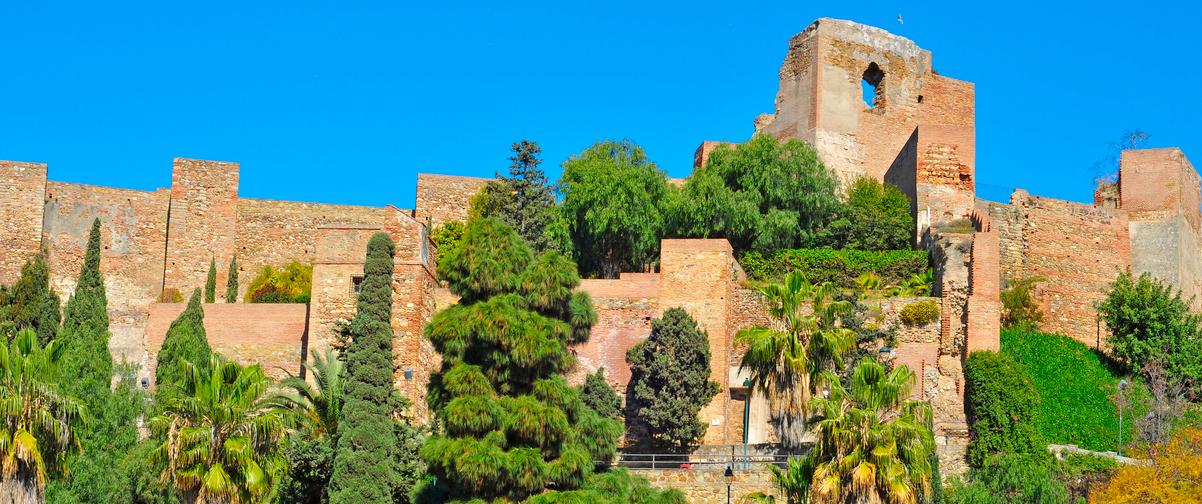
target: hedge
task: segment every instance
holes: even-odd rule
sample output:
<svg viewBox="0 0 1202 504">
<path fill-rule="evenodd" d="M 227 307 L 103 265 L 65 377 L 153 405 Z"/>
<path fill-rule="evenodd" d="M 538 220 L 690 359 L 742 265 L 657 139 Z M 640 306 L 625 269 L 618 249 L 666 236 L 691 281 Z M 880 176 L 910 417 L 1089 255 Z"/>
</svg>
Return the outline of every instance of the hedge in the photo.
<svg viewBox="0 0 1202 504">
<path fill-rule="evenodd" d="M 926 300 L 906 305 L 902 310 L 899 316 L 902 322 L 909 326 L 922 326 L 938 320 L 940 313 L 940 309 L 937 303 L 933 300 Z"/>
<path fill-rule="evenodd" d="M 922 275 L 928 268 L 928 255 L 926 251 L 914 250 L 894 250 L 880 251 L 817 249 L 782 249 L 774 252 L 767 256 L 755 251 L 744 254 L 740 262 L 749 279 L 763 281 L 780 281 L 790 271 L 801 271 L 811 283 L 820 283 L 828 281 L 845 288 L 856 288 L 855 279 L 864 273 L 875 272 L 880 276 L 885 284 L 899 284 L 915 275 Z"/>
<path fill-rule="evenodd" d="M 1009 354 L 986 351 L 979 351 L 971 353 L 964 368 L 966 408 L 973 437 L 968 447 L 968 458 L 971 465 L 980 467 L 988 457 L 996 454 L 1041 453 L 1044 445 L 1040 442 L 1038 428 L 1040 424 L 1039 413 L 1040 398 L 1030 378 Z"/>
</svg>

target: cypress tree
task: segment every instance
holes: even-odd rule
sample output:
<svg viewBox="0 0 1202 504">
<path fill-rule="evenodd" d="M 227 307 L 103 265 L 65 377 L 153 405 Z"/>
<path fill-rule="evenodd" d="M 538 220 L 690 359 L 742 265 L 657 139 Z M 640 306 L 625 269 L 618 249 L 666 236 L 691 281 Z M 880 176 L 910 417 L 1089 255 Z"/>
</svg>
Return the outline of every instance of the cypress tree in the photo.
<svg viewBox="0 0 1202 504">
<path fill-rule="evenodd" d="M 109 330 L 109 320 L 104 282 L 100 269 L 100 254 L 101 226 L 97 218 L 93 223 L 87 244 L 83 265 L 73 294 L 67 302 L 61 336 L 64 342 L 65 357 L 61 370 L 62 376 L 69 376 L 73 378 L 65 382 L 65 388 L 90 406 L 99 403 L 109 390 L 113 366 L 112 358 L 108 348 Z"/>
<path fill-rule="evenodd" d="M 61 322 L 60 305 L 60 297 L 49 287 L 49 269 L 40 254 L 23 264 L 19 280 L 6 292 L 4 302 L 7 309 L 4 322 L 10 325 L 13 332 L 28 328 L 36 332 L 39 345 L 43 347 L 56 336 Z"/>
<path fill-rule="evenodd" d="M 205 303 L 214 303 L 216 294 L 216 277 L 215 258 L 211 257 L 210 266 L 207 276 L 205 287 Z"/>
<path fill-rule="evenodd" d="M 195 288 L 185 309 L 169 327 L 157 357 L 155 373 L 157 391 L 159 395 L 172 388 L 182 379 L 181 361 L 185 360 L 194 363 L 208 363 L 211 352 L 203 322 L 204 315 L 199 290 Z"/>
<path fill-rule="evenodd" d="M 558 252 L 546 252 L 536 258 L 524 240 L 511 228 L 492 218 L 469 222 L 462 247 L 453 248 L 440 264 L 440 273 L 461 302 L 437 313 L 424 332 L 442 355 L 442 367 L 431 379 L 429 401 L 444 431 L 428 439 L 421 452 L 431 471 L 453 500 L 518 501 L 555 489 L 566 502 L 589 501 L 579 489 L 587 487 L 596 461 L 612 459 L 622 427 L 617 420 L 602 418 L 581 400 L 579 391 L 567 385 L 564 375 L 575 363 L 567 344 L 585 341 L 596 316 L 586 293 L 572 291 L 580 283 L 574 264 Z"/>
<path fill-rule="evenodd" d="M 627 361 L 631 367 L 631 396 L 635 423 L 645 426 L 650 434 L 648 441 L 657 447 L 683 449 L 699 440 L 704 434 L 708 425 L 698 419 L 698 413 L 719 391 L 719 385 L 709 379 L 711 372 L 708 336 L 684 309 L 670 307 L 660 318 L 653 321 L 650 336 L 630 349 L 627 354 Z"/>
<path fill-rule="evenodd" d="M 225 296 L 225 301 L 232 304 L 237 302 L 238 292 L 238 266 L 236 260 L 236 256 L 232 256 L 230 260 L 227 283 L 227 288 Z"/>
<path fill-rule="evenodd" d="M 399 477 L 396 460 L 400 451 L 392 417 L 395 401 L 393 384 L 394 368 L 392 357 L 391 303 L 394 245 L 387 233 L 377 233 L 369 240 L 364 267 L 364 276 L 357 301 L 357 312 L 350 325 L 351 340 L 344 356 L 347 376 L 344 385 L 344 401 L 329 491 L 329 503 L 334 504 L 358 504 L 391 502 Z"/>
</svg>

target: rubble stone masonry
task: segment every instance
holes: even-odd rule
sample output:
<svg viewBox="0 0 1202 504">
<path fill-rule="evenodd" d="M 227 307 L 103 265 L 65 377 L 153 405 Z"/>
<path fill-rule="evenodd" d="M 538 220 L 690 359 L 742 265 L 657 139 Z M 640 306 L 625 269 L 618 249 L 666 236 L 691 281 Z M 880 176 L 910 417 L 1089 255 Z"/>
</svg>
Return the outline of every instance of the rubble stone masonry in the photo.
<svg viewBox="0 0 1202 504">
<path fill-rule="evenodd" d="M 47 168 L 45 164 L 0 161 L 0 226 L 0 240 L 4 245 L 0 258 L 0 284 L 12 284 L 19 276 L 22 265 L 31 257 L 39 251 L 42 229 L 42 209 L 47 178 Z"/>
</svg>

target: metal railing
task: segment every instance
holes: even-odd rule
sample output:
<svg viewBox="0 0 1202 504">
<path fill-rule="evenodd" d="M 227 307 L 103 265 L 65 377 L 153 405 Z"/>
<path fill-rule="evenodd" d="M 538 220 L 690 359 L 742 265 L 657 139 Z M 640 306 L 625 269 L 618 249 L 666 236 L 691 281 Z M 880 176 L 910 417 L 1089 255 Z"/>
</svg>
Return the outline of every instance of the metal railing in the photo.
<svg viewBox="0 0 1202 504">
<path fill-rule="evenodd" d="M 723 471 L 728 467 L 734 470 L 749 470 L 756 466 L 769 464 L 784 468 L 789 458 L 802 456 L 800 454 L 778 453 L 754 453 L 744 454 L 742 450 L 732 447 L 729 454 L 647 453 L 634 453 L 620 452 L 612 465 L 635 470 L 670 470 Z"/>
</svg>

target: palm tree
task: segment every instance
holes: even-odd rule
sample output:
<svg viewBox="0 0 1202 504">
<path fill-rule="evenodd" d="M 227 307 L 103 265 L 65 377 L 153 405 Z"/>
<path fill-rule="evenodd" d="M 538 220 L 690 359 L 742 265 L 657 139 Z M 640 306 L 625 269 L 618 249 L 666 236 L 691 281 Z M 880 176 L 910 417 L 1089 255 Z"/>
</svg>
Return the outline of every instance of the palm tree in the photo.
<svg viewBox="0 0 1202 504">
<path fill-rule="evenodd" d="M 778 322 L 774 328 L 759 326 L 739 331 L 734 343 L 746 348 L 740 363 L 740 370 L 749 370 L 753 388 L 767 395 L 772 420 L 780 441 L 789 448 L 799 447 L 805 434 L 805 418 L 811 393 L 811 380 L 821 372 L 834 366 L 842 367 L 842 355 L 855 345 L 855 332 L 841 326 L 842 317 L 849 315 L 853 307 L 850 302 L 831 300 L 836 290 L 829 282 L 816 286 L 811 284 L 798 271 L 787 274 L 783 284 L 769 285 L 760 290 L 769 307 L 769 313 Z"/>
<path fill-rule="evenodd" d="M 345 365 L 338 357 L 334 350 L 326 349 L 321 355 L 315 350 L 311 351 L 312 362 L 306 363 L 305 367 L 313 377 L 313 384 L 300 377 L 291 375 L 280 382 L 280 387 L 290 390 L 290 394 L 280 394 L 275 400 L 275 404 L 298 414 L 310 436 L 315 439 L 331 438 L 336 435 L 343 402 L 343 372 Z"/>
<path fill-rule="evenodd" d="M 817 443 L 809 455 L 812 473 L 809 491 L 811 502 L 832 503 L 852 502 L 913 504 L 929 491 L 933 470 L 930 461 L 935 449 L 931 427 L 932 411 L 929 403 L 908 399 L 915 382 L 915 374 L 903 365 L 887 373 L 883 364 L 866 357 L 858 363 L 852 374 L 850 389 L 846 389 L 834 373 L 824 372 L 818 381 L 824 397 L 813 399 L 816 416 Z"/>
<path fill-rule="evenodd" d="M 274 405 L 278 400 L 269 394 L 271 382 L 258 365 L 244 367 L 232 362 L 226 362 L 214 353 L 204 367 L 185 361 L 181 363 L 185 375 L 178 393 L 165 397 L 162 413 L 150 419 L 149 426 L 160 441 L 150 455 L 151 463 L 165 467 L 161 477 L 181 491 L 188 502 L 210 504 L 240 504 L 273 501 L 277 481 L 287 465 L 280 451 L 281 440 L 286 431 L 285 422 L 286 411 Z"/>
<path fill-rule="evenodd" d="M 81 449 L 74 432 L 85 420 L 85 409 L 80 401 L 61 392 L 58 386 L 58 368 L 64 354 L 63 347 L 54 339 L 43 348 L 38 345 L 36 333 L 29 328 L 18 332 L 8 345 L 0 345 L 0 458 L 0 499 L 7 503 L 28 503 L 41 502 L 48 471 L 55 470 L 65 471 L 64 463 L 67 452 Z"/>
</svg>

